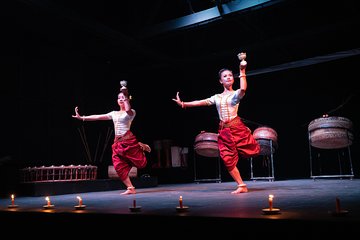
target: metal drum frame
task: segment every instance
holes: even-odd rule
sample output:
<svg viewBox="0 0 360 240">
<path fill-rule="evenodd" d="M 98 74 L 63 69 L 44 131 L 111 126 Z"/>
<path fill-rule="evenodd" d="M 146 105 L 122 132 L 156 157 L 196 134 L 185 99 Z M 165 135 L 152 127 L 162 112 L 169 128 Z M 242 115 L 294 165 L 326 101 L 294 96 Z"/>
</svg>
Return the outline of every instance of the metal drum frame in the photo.
<svg viewBox="0 0 360 240">
<path fill-rule="evenodd" d="M 201 151 L 198 152 L 197 145 L 203 143 L 206 145 L 211 142 L 209 146 L 210 148 L 213 147 L 215 141 L 212 139 L 206 139 L 203 141 L 195 141 L 194 150 L 194 181 L 197 182 L 221 182 L 221 169 L 220 156 L 218 151 L 215 155 L 215 152 L 213 152 L 214 148 L 208 153 Z M 199 178 L 197 173 L 198 169 L 198 165 L 197 161 L 199 160 L 199 157 L 208 159 L 206 160 L 209 161 L 216 161 L 215 165 L 217 165 L 214 178 Z M 209 134 L 213 135 L 213 133 L 208 133 L 204 131 L 201 132 L 201 133 L 197 135 L 196 139 L 202 134 Z"/>
<path fill-rule="evenodd" d="M 262 156 L 270 156 L 270 164 L 268 164 L 268 175 L 266 178 L 265 176 L 261 177 L 256 177 L 254 176 L 253 157 L 250 158 L 250 175 L 251 173 L 250 179 L 253 180 L 265 180 L 274 181 L 275 177 L 274 176 L 274 161 L 273 154 L 274 152 L 273 143 L 272 139 L 257 139 L 260 140 L 265 140 L 269 141 L 270 147 L 270 154 L 268 155 L 259 155 Z M 258 155 L 257 159 L 259 157 Z"/>
<path fill-rule="evenodd" d="M 333 148 L 322 148 L 316 147 L 312 145 L 311 134 L 311 133 L 314 130 L 309 127 L 308 130 L 309 147 L 310 163 L 310 177 L 315 180 L 317 178 L 348 178 L 352 179 L 354 176 L 353 166 L 352 162 L 350 146 L 351 145 L 353 136 L 351 132 L 346 128 L 337 127 L 335 127 L 344 130 L 346 134 L 348 143 L 347 146 L 342 146 L 338 148 L 334 146 Z M 323 151 L 328 151 L 332 150 L 337 153 L 337 157 L 339 169 L 339 174 L 324 174 L 322 173 L 322 169 L 319 169 L 319 174 L 315 175 L 314 174 L 314 168 L 313 170 L 314 162 L 313 155 L 313 151 L 314 149 L 316 154 L 317 152 L 317 161 L 319 162 L 321 157 L 320 156 L 321 154 L 319 153 L 320 149 Z M 347 174 L 343 172 L 343 165 L 341 161 L 340 154 L 338 154 L 342 152 L 344 153 L 347 152 L 348 158 L 348 165 L 349 171 Z M 331 126 L 325 126 L 324 129 L 329 128 L 336 128 Z M 311 122 L 309 125 L 310 126 Z"/>
<path fill-rule="evenodd" d="M 260 180 L 258 179 L 265 180 L 274 181 L 275 177 L 274 176 L 274 159 L 273 155 L 275 151 L 275 150 L 278 146 L 277 141 L 277 132 L 272 128 L 265 126 L 261 126 L 263 127 L 259 127 L 254 130 L 253 135 L 255 139 L 259 144 L 261 149 L 259 155 L 260 156 L 252 157 L 250 159 L 250 169 L 251 177 L 250 175 L 251 180 Z M 269 157 L 266 159 L 268 168 L 268 172 L 267 176 L 257 177 L 254 176 L 254 168 L 253 161 L 255 158 L 259 158 L 260 157 Z"/>
<path fill-rule="evenodd" d="M 221 178 L 221 169 L 220 160 L 220 156 L 216 157 L 205 157 L 207 158 L 211 161 L 212 160 L 217 162 L 217 169 L 215 170 L 215 174 L 214 178 L 199 178 L 197 172 L 197 161 L 199 156 L 195 151 L 194 156 L 194 181 L 197 182 L 214 182 L 214 181 L 219 183 L 222 181 Z M 201 157 L 205 158 L 204 156 Z"/>
</svg>

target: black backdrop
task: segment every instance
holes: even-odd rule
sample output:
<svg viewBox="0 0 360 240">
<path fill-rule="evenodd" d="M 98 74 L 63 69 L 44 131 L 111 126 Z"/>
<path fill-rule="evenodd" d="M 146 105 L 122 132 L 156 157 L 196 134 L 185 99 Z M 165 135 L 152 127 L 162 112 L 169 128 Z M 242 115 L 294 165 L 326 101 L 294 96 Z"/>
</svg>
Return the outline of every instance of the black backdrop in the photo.
<svg viewBox="0 0 360 240">
<path fill-rule="evenodd" d="M 1 122 L 1 144 L 0 155 L 2 168 L 10 163 L 19 167 L 80 164 L 97 164 L 102 170 L 100 177 L 106 177 L 105 169 L 111 162 L 110 146 L 112 139 L 106 142 L 106 137 L 112 126 L 112 122 L 81 122 L 72 118 L 75 106 L 79 106 L 81 114 L 105 113 L 118 108 L 116 101 L 120 80 L 127 79 L 130 92 L 133 97 L 132 106 L 138 112 L 133 124 L 133 130 L 141 142 L 148 143 L 152 148 L 154 140 L 171 139 L 174 145 L 190 148 L 189 165 L 192 166 L 193 153 L 192 149 L 195 137 L 201 131 L 216 132 L 218 119 L 215 107 L 203 108 L 181 109 L 172 100 L 178 90 L 183 101 L 205 98 L 222 91 L 217 78 L 217 71 L 225 66 L 237 72 L 238 60 L 235 51 L 226 58 L 220 57 L 212 61 L 177 62 L 177 64 L 154 64 L 150 61 L 137 65 L 126 64 L 126 59 L 101 57 L 85 53 L 75 48 L 66 47 L 69 43 L 60 44 L 52 42 L 45 32 L 32 31 L 17 22 L 13 22 L 4 27 L 5 41 L 1 46 L 0 66 L 2 79 L 0 92 Z M 349 118 L 354 124 L 354 141 L 351 147 L 352 156 L 356 177 L 359 173 L 359 117 L 358 110 L 359 94 L 357 79 L 359 63 L 359 56 L 355 55 L 350 57 L 306 66 L 250 76 L 248 78 L 248 91 L 239 108 L 239 114 L 252 130 L 261 125 L 268 125 L 278 132 L 278 148 L 275 154 L 275 175 L 277 179 L 300 178 L 309 178 L 309 151 L 307 127 L 310 122 L 326 113 L 331 112 L 330 116 L 340 116 Z M 264 66 L 267 60 L 263 55 L 256 56 L 260 49 L 243 49 L 248 55 L 248 72 L 256 71 L 255 66 Z M 85 154 L 84 145 L 79 133 L 85 132 L 92 158 L 91 163 Z M 157 160 L 154 152 L 149 155 L 149 166 L 146 171 L 152 173 L 151 165 Z M 247 162 L 241 162 L 241 171 L 248 175 Z M 184 182 L 193 173 L 190 167 L 185 173 Z M 347 50 L 349 46 L 338 45 L 337 50 Z M 311 56 L 316 56 L 315 50 Z"/>
</svg>

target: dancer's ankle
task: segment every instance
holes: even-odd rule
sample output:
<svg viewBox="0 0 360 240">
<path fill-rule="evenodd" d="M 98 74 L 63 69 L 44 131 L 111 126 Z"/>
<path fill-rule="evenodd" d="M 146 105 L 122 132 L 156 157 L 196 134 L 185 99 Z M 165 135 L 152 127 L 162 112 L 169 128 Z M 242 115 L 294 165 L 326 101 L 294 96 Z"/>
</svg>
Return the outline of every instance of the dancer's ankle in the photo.
<svg viewBox="0 0 360 240">
<path fill-rule="evenodd" d="M 120 194 L 124 195 L 131 194 L 136 194 L 136 191 L 134 186 L 131 186 L 126 188 L 128 189 L 124 192 Z"/>
<path fill-rule="evenodd" d="M 238 183 L 237 187 L 238 188 L 234 191 L 230 193 L 234 194 L 244 193 L 248 192 L 247 185 L 245 184 L 239 184 Z"/>
</svg>

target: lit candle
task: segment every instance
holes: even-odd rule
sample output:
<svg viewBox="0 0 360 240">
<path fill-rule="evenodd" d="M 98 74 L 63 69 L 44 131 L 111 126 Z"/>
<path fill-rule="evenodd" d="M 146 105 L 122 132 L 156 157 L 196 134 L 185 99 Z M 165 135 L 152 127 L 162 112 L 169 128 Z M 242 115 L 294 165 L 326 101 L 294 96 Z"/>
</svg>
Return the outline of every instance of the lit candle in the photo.
<svg viewBox="0 0 360 240">
<path fill-rule="evenodd" d="M 133 208 L 136 208 L 136 199 L 133 199 Z"/>
<path fill-rule="evenodd" d="M 79 201 L 79 206 L 82 206 L 82 198 L 79 196 L 77 196 L 77 198 Z"/>
<path fill-rule="evenodd" d="M 183 200 L 181 195 L 179 198 L 179 207 L 182 208 L 183 208 Z"/>
<path fill-rule="evenodd" d="M 337 196 L 336 199 L 336 211 L 338 214 L 341 210 L 340 204 L 340 200 Z"/>
<path fill-rule="evenodd" d="M 45 199 L 47 202 L 47 206 L 51 206 L 50 198 L 48 197 L 45 198 Z"/>
<path fill-rule="evenodd" d="M 269 210 L 272 211 L 273 207 L 273 198 L 274 196 L 270 194 L 269 197 L 268 202 L 269 200 Z"/>
<path fill-rule="evenodd" d="M 12 194 L 11 197 L 11 205 L 15 206 L 14 205 L 14 194 Z"/>
</svg>

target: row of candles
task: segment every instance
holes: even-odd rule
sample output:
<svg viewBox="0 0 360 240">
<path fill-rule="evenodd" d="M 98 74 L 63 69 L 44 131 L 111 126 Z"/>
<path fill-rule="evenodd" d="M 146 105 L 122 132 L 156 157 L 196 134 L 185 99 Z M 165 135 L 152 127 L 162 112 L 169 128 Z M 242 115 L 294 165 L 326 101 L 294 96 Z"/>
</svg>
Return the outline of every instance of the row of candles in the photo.
<svg viewBox="0 0 360 240">
<path fill-rule="evenodd" d="M 279 211 L 279 209 L 273 207 L 273 203 L 274 195 L 270 194 L 268 197 L 268 201 L 269 207 L 268 209 L 264 209 L 262 210 L 273 211 Z M 84 203 L 83 202 L 81 197 L 79 196 L 77 196 L 78 201 L 78 205 L 74 207 L 77 209 L 83 209 L 87 206 L 82 204 Z M 52 208 L 55 206 L 52 204 L 51 203 L 49 196 L 45 197 L 45 201 L 48 203 L 42 207 L 47 209 Z M 181 209 L 185 209 L 189 207 L 183 205 L 183 198 L 181 195 L 179 198 L 179 206 L 176 208 Z M 336 213 L 341 213 L 340 200 L 337 196 L 336 199 Z M 15 204 L 15 197 L 13 193 L 11 196 L 11 205 L 7 206 L 10 208 L 14 208 L 18 206 L 18 205 Z M 136 205 L 136 199 L 133 199 L 133 204 L 132 208 L 138 208 L 140 207 Z"/>
<path fill-rule="evenodd" d="M 55 207 L 53 206 L 55 205 L 51 204 L 50 197 L 46 196 L 48 197 L 45 197 L 45 202 L 46 200 L 47 204 L 43 206 L 43 207 L 47 209 Z M 15 197 L 13 193 L 11 196 L 11 205 L 8 205 L 9 208 L 15 208 L 19 206 L 15 204 Z M 77 206 L 74 207 L 77 208 L 82 208 L 84 209 L 86 205 L 83 205 L 83 202 L 81 197 L 79 196 L 77 196 L 78 201 L 79 201 Z M 179 198 L 179 207 L 177 207 L 181 209 L 188 208 L 183 205 L 183 199 L 181 195 Z M 136 199 L 133 199 L 133 204 L 132 208 L 137 208 L 140 207 L 136 205 Z"/>
<path fill-rule="evenodd" d="M 44 207 L 42 208 L 49 209 L 56 207 L 51 203 L 50 197 L 46 196 L 48 197 L 45 197 L 46 205 L 42 206 Z M 86 205 L 83 204 L 83 201 L 81 197 L 79 196 L 77 196 L 78 201 L 78 205 L 75 206 L 76 209 L 85 209 Z M 13 194 L 11 194 L 11 204 L 7 206 L 10 208 L 16 208 L 19 206 L 15 204 L 15 195 Z"/>
<path fill-rule="evenodd" d="M 48 209 L 54 208 L 56 206 L 51 203 L 50 197 L 46 196 L 48 197 L 45 197 L 45 200 L 47 204 L 43 206 L 43 208 Z M 83 205 L 83 202 L 81 197 L 79 196 L 77 196 L 78 201 L 78 205 L 74 207 L 77 209 L 85 209 L 86 205 Z M 11 205 L 8 205 L 9 208 L 16 208 L 19 206 L 15 204 L 15 197 L 13 193 L 11 196 Z M 183 205 L 183 199 L 181 195 L 179 198 L 179 204 L 178 208 L 182 210 L 188 208 L 188 207 Z M 136 199 L 133 199 L 133 207 L 132 205 L 131 209 L 138 209 L 142 207 L 136 205 Z"/>
<path fill-rule="evenodd" d="M 82 198 L 79 196 L 77 196 L 78 201 L 78 205 L 75 206 L 75 208 L 82 208 L 82 209 L 86 207 L 86 205 L 83 205 Z M 54 207 L 53 203 L 52 205 L 49 197 L 45 197 L 45 199 L 47 203 L 47 204 L 42 207 L 47 208 L 52 208 Z"/>
</svg>

